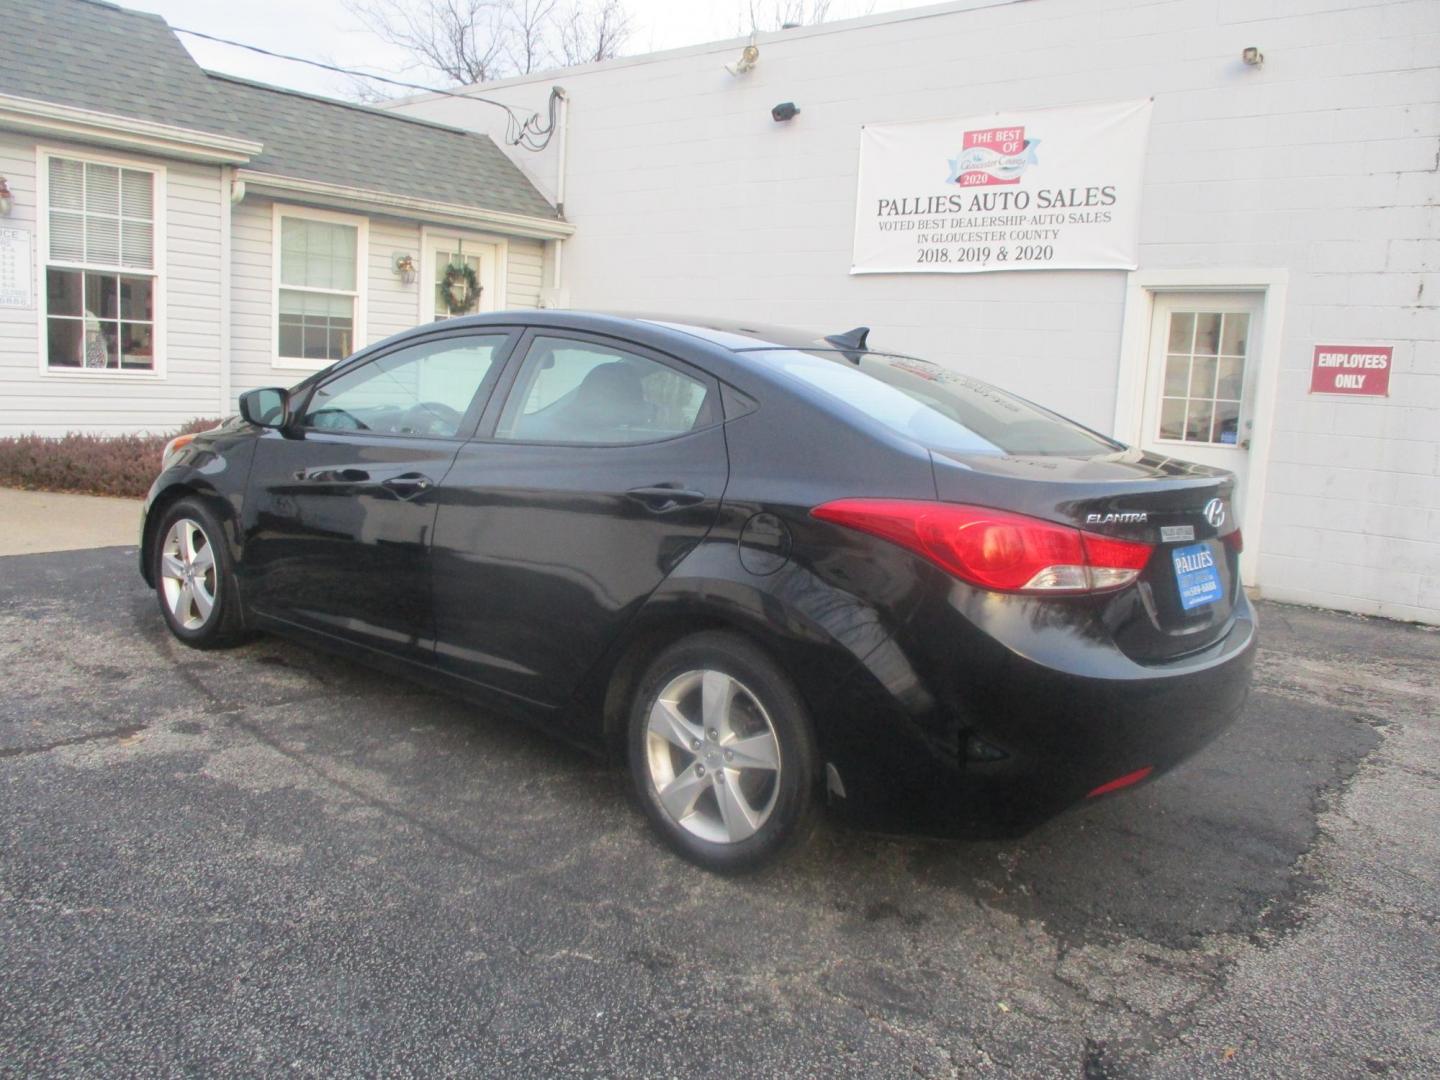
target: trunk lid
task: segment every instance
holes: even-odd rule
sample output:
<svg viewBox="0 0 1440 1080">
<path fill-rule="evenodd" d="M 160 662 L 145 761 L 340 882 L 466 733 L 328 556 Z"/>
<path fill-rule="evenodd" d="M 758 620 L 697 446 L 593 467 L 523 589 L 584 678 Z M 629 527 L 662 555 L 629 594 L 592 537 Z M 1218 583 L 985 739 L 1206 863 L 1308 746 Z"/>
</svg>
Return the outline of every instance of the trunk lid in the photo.
<svg viewBox="0 0 1440 1080">
<path fill-rule="evenodd" d="M 938 498 L 945 501 L 1000 508 L 1072 526 L 1086 532 L 1156 545 L 1137 582 L 1116 592 L 1089 597 L 1119 648 L 1138 662 L 1159 662 L 1204 648 L 1225 635 L 1239 594 L 1238 551 L 1225 539 L 1238 529 L 1230 502 L 1235 477 L 1226 471 L 1148 454 L 1133 447 L 1088 456 L 975 454 L 932 450 Z"/>
</svg>

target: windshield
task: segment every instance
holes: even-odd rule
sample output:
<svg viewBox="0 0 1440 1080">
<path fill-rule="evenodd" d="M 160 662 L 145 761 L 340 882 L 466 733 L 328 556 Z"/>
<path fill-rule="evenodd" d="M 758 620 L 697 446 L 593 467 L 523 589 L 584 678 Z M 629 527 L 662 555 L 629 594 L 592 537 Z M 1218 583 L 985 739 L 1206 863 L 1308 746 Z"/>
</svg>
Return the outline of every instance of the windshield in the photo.
<svg viewBox="0 0 1440 1080">
<path fill-rule="evenodd" d="M 789 376 L 802 381 L 930 449 L 962 453 L 1087 456 L 1115 451 L 1122 446 L 1029 402 L 968 376 L 913 358 L 873 353 L 859 354 L 858 363 L 839 351 L 764 350 L 770 363 Z"/>
</svg>

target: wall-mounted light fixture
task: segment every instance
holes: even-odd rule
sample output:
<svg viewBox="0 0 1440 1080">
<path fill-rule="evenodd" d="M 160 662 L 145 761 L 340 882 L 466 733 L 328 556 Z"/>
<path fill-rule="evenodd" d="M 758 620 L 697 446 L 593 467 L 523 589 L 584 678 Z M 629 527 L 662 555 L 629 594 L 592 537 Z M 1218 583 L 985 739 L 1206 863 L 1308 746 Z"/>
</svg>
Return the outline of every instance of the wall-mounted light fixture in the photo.
<svg viewBox="0 0 1440 1080">
<path fill-rule="evenodd" d="M 787 122 L 793 119 L 801 110 L 792 102 L 783 102 L 774 106 L 771 111 L 772 120 L 776 122 Z"/>
<path fill-rule="evenodd" d="M 408 285 L 414 283 L 417 277 L 417 272 L 414 257 L 407 253 L 397 253 L 392 256 L 392 271 L 401 278 L 402 283 Z"/>
<path fill-rule="evenodd" d="M 1255 67 L 1261 67 L 1264 63 L 1264 56 L 1257 47 L 1251 46 L 1243 49 L 1241 58 L 1244 64 Z"/>
<path fill-rule="evenodd" d="M 0 216 L 8 216 L 12 211 L 14 203 L 14 198 L 12 193 L 4 176 L 0 176 Z"/>
<path fill-rule="evenodd" d="M 747 73 L 755 67 L 758 62 L 760 53 L 756 41 L 755 36 L 752 32 L 749 42 L 742 51 L 740 58 L 732 64 L 725 65 L 725 70 L 733 76 L 737 76 Z"/>
</svg>

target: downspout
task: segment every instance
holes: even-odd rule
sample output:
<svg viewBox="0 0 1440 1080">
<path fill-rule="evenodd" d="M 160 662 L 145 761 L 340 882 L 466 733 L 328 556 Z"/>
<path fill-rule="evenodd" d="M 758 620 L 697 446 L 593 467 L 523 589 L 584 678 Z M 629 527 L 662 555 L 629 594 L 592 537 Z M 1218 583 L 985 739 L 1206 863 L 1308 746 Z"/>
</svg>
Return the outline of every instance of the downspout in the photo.
<svg viewBox="0 0 1440 1080">
<path fill-rule="evenodd" d="M 219 368 L 219 417 L 223 419 L 231 414 L 232 377 L 231 366 L 231 323 L 232 229 L 232 205 L 235 195 L 234 168 L 226 164 L 220 168 L 220 241 L 219 298 L 220 302 L 218 362 Z"/>
<path fill-rule="evenodd" d="M 566 178 L 568 141 L 568 120 L 569 98 L 563 87 L 556 87 L 555 91 L 559 98 L 559 136 L 556 190 L 556 205 L 559 216 L 563 218 L 565 211 Z M 553 275 L 552 287 L 558 296 L 562 287 L 562 270 L 564 246 L 564 238 L 557 238 L 554 242 Z"/>
</svg>

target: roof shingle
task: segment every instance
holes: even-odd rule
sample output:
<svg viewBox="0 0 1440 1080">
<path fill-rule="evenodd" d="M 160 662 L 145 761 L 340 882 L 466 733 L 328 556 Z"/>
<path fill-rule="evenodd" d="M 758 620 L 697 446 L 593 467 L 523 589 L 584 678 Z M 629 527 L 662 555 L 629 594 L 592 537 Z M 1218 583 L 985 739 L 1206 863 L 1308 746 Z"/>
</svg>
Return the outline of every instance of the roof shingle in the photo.
<svg viewBox="0 0 1440 1080">
<path fill-rule="evenodd" d="M 265 149 L 246 166 L 257 171 L 536 217 L 556 218 L 556 211 L 508 157 L 486 136 L 371 108 L 293 92 L 212 73 L 212 85 L 228 102 L 237 124 L 233 133 L 263 142 Z"/>
<path fill-rule="evenodd" d="M 246 166 L 260 172 L 481 209 L 556 220 L 557 211 L 489 137 L 393 113 L 206 72 L 198 66 L 160 16 L 127 10 L 99 0 L 0 0 L 0 93 L 257 141 L 264 147 Z"/>
<path fill-rule="evenodd" d="M 99 0 L 0 0 L 0 93 L 217 134 L 234 134 L 235 123 L 225 102 L 160 16 L 122 9 Z"/>
</svg>

